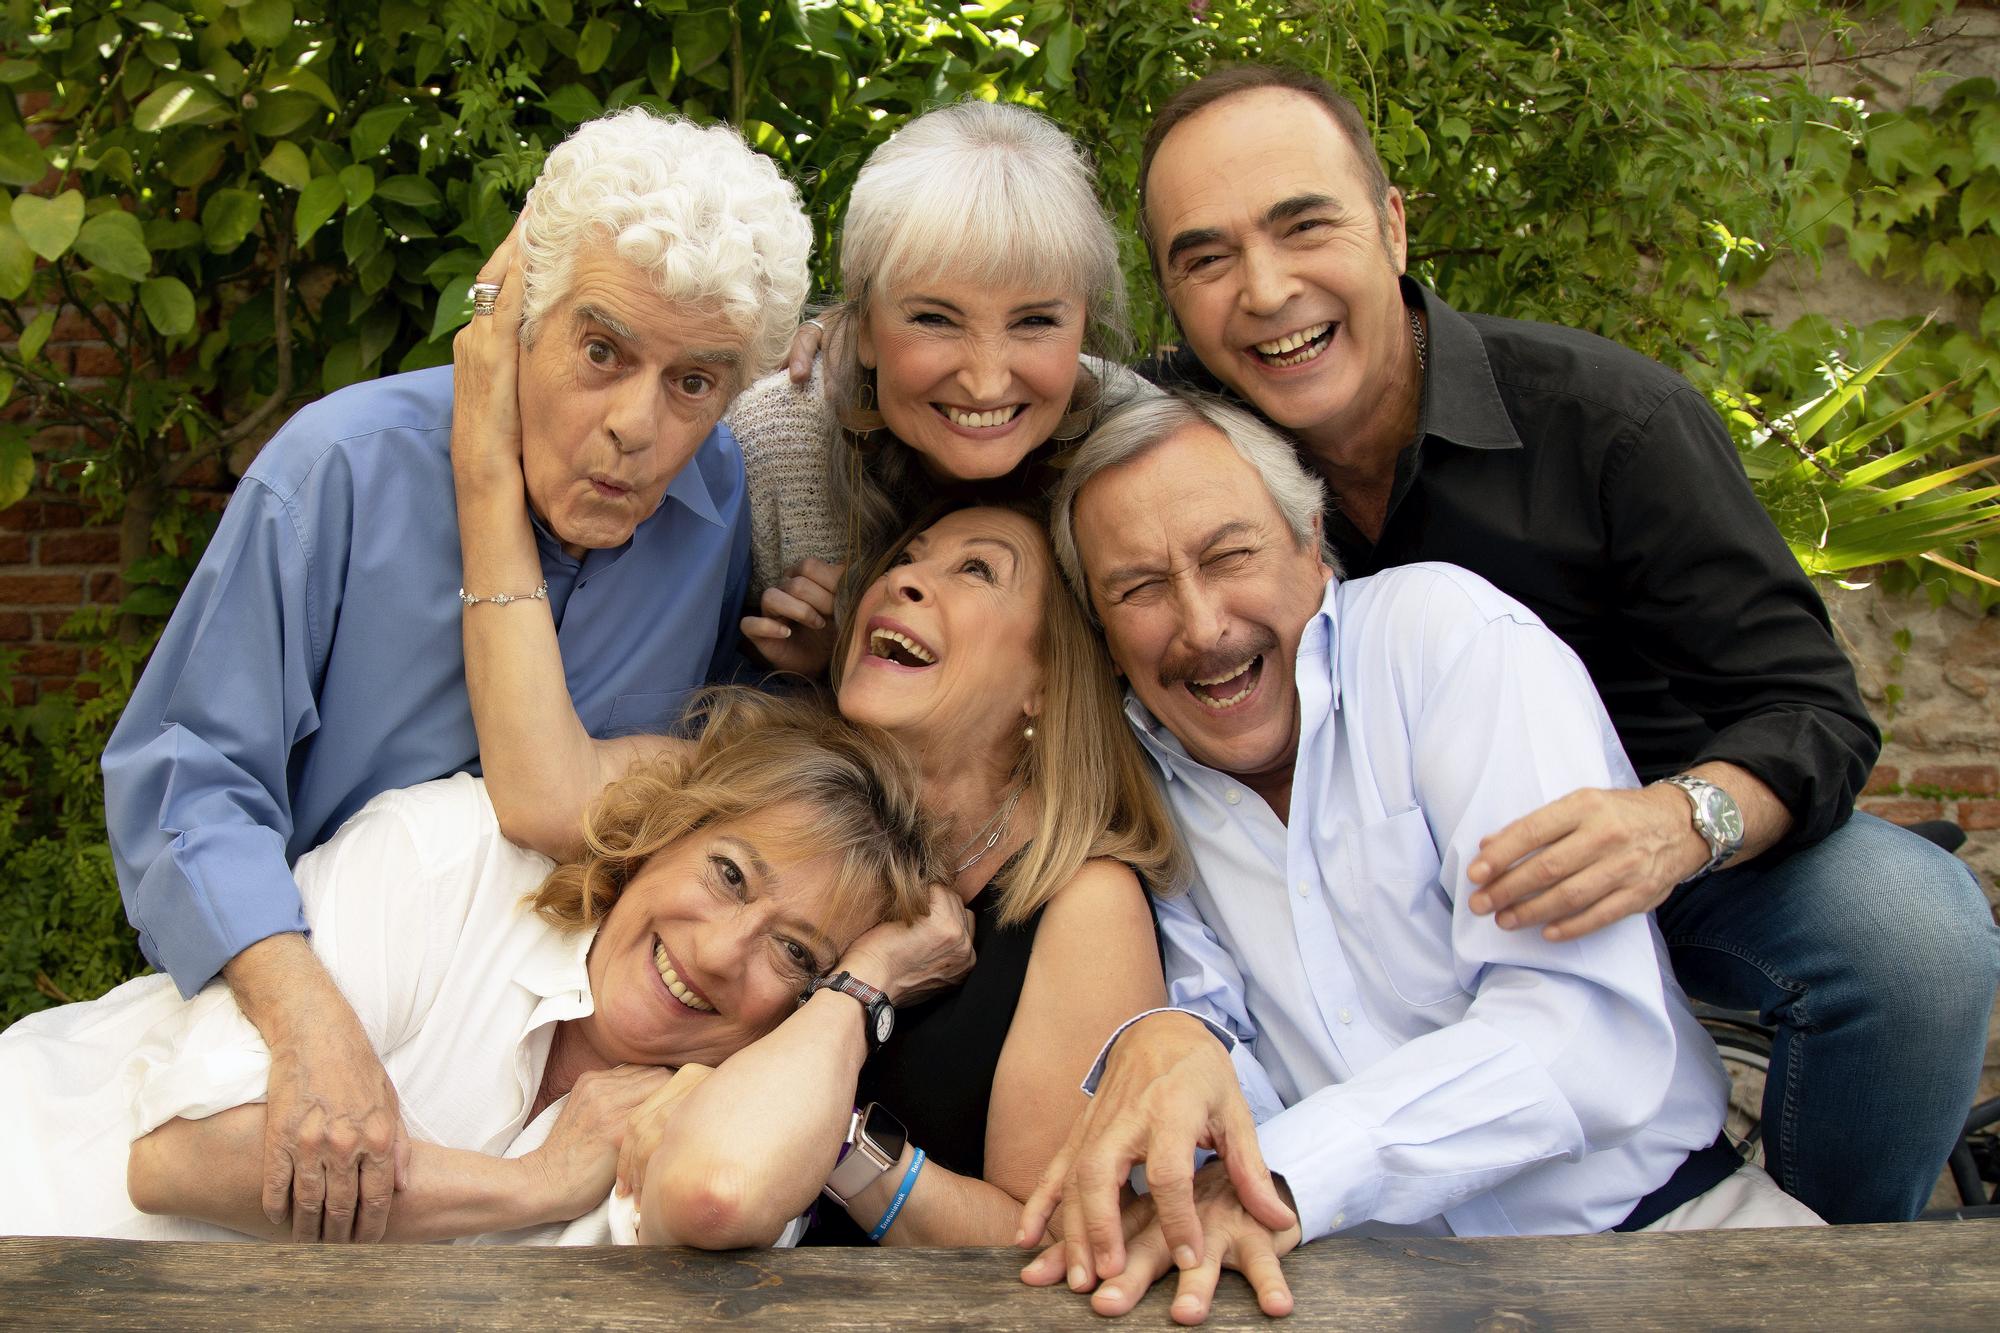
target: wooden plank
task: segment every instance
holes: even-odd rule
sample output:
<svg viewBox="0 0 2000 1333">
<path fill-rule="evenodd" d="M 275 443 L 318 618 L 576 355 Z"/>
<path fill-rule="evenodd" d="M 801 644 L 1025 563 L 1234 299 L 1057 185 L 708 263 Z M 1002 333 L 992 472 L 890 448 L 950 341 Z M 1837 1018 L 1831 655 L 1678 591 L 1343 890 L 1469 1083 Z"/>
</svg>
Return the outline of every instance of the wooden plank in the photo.
<svg viewBox="0 0 2000 1333">
<path fill-rule="evenodd" d="M 835 1331 L 866 1328 L 1027 1330 L 1111 1327 L 1068 1292 L 1029 1290 L 1016 1280 L 1021 1255 L 1007 1250 L 805 1250 L 719 1254 L 631 1249 L 476 1249 L 436 1246 L 303 1248 L 0 1237 L 0 1328 L 227 1327 L 337 1329 L 456 1327 L 705 1329 L 724 1324 Z M 1299 1308 L 1275 1333 L 1296 1329 L 1642 1330 L 1698 1328 L 2000 1328 L 2000 1222 L 1968 1221 L 1929 1225 L 1545 1238 L 1373 1240 L 1332 1237 L 1285 1260 Z M 1227 1274 L 1211 1327 L 1269 1327 L 1241 1280 Z M 1161 1284 L 1124 1324 L 1136 1328 L 1169 1328 L 1170 1284 Z"/>
</svg>

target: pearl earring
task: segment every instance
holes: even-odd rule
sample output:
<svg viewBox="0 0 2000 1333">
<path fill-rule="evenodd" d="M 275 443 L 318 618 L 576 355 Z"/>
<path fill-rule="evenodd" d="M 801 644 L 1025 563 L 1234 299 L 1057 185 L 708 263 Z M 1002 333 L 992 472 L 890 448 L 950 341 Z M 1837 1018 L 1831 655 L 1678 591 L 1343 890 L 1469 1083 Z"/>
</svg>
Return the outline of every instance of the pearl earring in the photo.
<svg viewBox="0 0 2000 1333">
<path fill-rule="evenodd" d="M 1022 734 L 1025 741 L 1032 741 L 1035 735 L 1035 727 L 1031 721 L 1024 728 Z"/>
</svg>

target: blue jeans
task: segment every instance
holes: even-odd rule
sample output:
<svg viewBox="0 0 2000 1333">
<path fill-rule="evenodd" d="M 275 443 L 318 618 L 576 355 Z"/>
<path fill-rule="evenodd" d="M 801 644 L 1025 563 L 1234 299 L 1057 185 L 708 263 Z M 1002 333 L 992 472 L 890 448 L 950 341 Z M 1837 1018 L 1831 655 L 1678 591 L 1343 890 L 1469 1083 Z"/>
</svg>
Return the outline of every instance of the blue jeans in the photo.
<svg viewBox="0 0 2000 1333">
<path fill-rule="evenodd" d="M 2000 931 L 1968 866 L 1920 837 L 1860 812 L 1824 841 L 1768 864 L 1763 858 L 1680 888 L 1656 913 L 1680 983 L 1691 996 L 1719 1006 L 1757 1012 L 1778 1031 L 1762 1108 L 1768 1169 L 1786 1190 L 1832 1222 L 1909 1221 L 1924 1207 L 1976 1094 L 2000 964 Z"/>
</svg>

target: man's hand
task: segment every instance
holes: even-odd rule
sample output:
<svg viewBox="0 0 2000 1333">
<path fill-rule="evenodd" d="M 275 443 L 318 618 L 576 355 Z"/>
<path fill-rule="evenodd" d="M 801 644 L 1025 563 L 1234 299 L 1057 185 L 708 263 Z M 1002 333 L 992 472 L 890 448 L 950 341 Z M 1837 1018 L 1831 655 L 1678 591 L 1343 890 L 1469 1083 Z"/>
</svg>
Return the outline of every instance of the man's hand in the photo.
<svg viewBox="0 0 2000 1333">
<path fill-rule="evenodd" d="M 928 914 L 911 924 L 882 923 L 861 934 L 843 955 L 837 968 L 886 993 L 892 1004 L 901 1007 L 960 983 L 976 960 L 973 947 L 974 918 L 952 889 L 935 885 L 931 888 Z"/>
<path fill-rule="evenodd" d="M 223 973 L 245 1014 L 259 1028 L 271 1052 L 265 1135 L 263 1209 L 270 1222 L 281 1225 L 290 1217 L 294 1241 L 375 1242 L 383 1237 L 395 1191 L 407 1176 L 409 1148 L 396 1093 L 362 1025 L 302 936 L 290 933 L 261 940 L 230 961 Z"/>
<path fill-rule="evenodd" d="M 834 648 L 835 634 L 833 621 L 838 584 L 845 567 L 809 557 L 792 567 L 784 580 L 763 592 L 760 605 L 761 615 L 743 617 L 740 628 L 767 663 L 776 669 L 816 677 L 826 672 Z"/>
<path fill-rule="evenodd" d="M 1238 1088 L 1234 1066 L 1225 1048 L 1203 1024 L 1187 1014 L 1165 1013 L 1140 1020 L 1117 1039 L 1097 1091 L 1023 1207 L 1017 1245 L 1038 1245 L 1059 1203 L 1062 1210 L 1061 1234 L 1071 1285 L 1083 1291 L 1093 1279 L 1114 1277 L 1126 1268 L 1125 1233 L 1120 1214 L 1120 1192 L 1134 1165 L 1143 1163 L 1166 1250 L 1183 1270 L 1197 1269 L 1207 1258 L 1193 1184 L 1195 1149 L 1213 1149 L 1249 1213 L 1271 1233 L 1296 1226 L 1296 1218 L 1272 1180 L 1258 1146 L 1255 1121 Z"/>
<path fill-rule="evenodd" d="M 1170 1314 L 1177 1323 L 1196 1326 L 1207 1318 L 1222 1267 L 1240 1271 L 1250 1282 L 1262 1311 L 1273 1318 L 1290 1314 L 1294 1304 L 1278 1260 L 1298 1245 L 1301 1233 L 1296 1223 L 1273 1231 L 1251 1215 L 1238 1196 L 1225 1164 L 1217 1160 L 1204 1167 L 1193 1179 L 1193 1211 L 1202 1235 L 1202 1260 L 1193 1266 L 1182 1265 Z M 1123 1271 L 1099 1284 L 1087 1280 L 1079 1286 L 1072 1273 L 1070 1285 L 1081 1292 L 1095 1288 L 1090 1304 L 1098 1315 L 1119 1316 L 1134 1308 L 1154 1282 L 1175 1266 L 1151 1195 L 1145 1195 L 1126 1206 L 1121 1222 L 1127 1256 Z M 1049 1286 L 1063 1279 L 1066 1267 L 1062 1245 L 1050 1246 L 1022 1271 L 1028 1285 Z"/>
<path fill-rule="evenodd" d="M 1579 790 L 1527 815 L 1482 840 L 1479 854 L 1466 871 L 1477 890 L 1468 904 L 1476 914 L 1498 913 L 1496 923 L 1506 930 L 1541 925 L 1544 938 L 1555 941 L 1577 938 L 1630 915 L 1653 911 L 1680 883 L 1707 863 L 1710 849 L 1693 827 L 1688 801 L 1679 790 L 1657 784 L 1637 790 Z"/>
</svg>

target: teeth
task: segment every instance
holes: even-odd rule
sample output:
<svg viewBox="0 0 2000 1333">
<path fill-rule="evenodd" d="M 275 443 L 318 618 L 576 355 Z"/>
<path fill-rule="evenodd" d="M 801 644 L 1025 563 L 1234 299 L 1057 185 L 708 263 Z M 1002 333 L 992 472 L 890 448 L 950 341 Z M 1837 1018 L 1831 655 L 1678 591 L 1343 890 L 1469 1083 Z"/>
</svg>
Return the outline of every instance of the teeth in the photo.
<svg viewBox="0 0 2000 1333">
<path fill-rule="evenodd" d="M 656 944 L 654 962 L 670 993 L 680 1002 L 700 1012 L 711 1013 L 715 1011 L 713 1006 L 698 996 L 680 981 L 663 944 Z"/>
<path fill-rule="evenodd" d="M 893 644 L 900 647 L 926 665 L 934 664 L 936 659 L 933 654 L 909 637 L 898 632 L 885 629 L 874 629 L 870 635 L 870 648 L 874 655 L 884 657 L 890 656 L 885 645 Z"/>
<path fill-rule="evenodd" d="M 1289 353 L 1319 338 L 1331 327 L 1331 322 L 1324 322 L 1315 326 L 1295 332 L 1273 341 L 1255 344 L 1256 351 L 1268 356 L 1276 356 Z"/>
<path fill-rule="evenodd" d="M 1247 672 L 1255 660 L 1254 658 L 1236 668 L 1209 679 L 1191 681 L 1190 683 L 1201 686 L 1212 686 L 1222 684 Z"/>
<path fill-rule="evenodd" d="M 942 411 L 953 423 L 965 428 L 978 428 L 1002 425 L 1013 419 L 1022 406 L 1018 404 L 1008 407 L 981 412 L 967 412 L 945 405 L 940 405 Z"/>
</svg>

